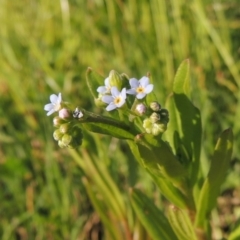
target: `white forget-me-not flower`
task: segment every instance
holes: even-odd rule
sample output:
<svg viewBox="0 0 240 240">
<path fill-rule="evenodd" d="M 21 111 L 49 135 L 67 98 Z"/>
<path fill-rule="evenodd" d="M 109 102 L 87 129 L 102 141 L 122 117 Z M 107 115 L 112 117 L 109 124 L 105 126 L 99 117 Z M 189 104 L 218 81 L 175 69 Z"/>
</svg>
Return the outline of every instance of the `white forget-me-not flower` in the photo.
<svg viewBox="0 0 240 240">
<path fill-rule="evenodd" d="M 115 110 L 113 109 L 120 108 L 125 103 L 126 97 L 126 88 L 123 88 L 121 92 L 120 93 L 116 86 L 115 88 L 114 85 L 111 89 L 111 95 L 105 95 L 102 97 L 102 101 L 108 104 L 109 104 L 106 109 L 108 111 Z"/>
<path fill-rule="evenodd" d="M 45 111 L 49 111 L 47 113 L 47 116 L 51 115 L 51 114 L 60 110 L 61 108 L 61 104 L 62 100 L 61 93 L 57 94 L 59 95 L 54 94 L 50 95 L 50 101 L 51 103 L 45 105 L 44 108 Z"/>
<path fill-rule="evenodd" d="M 138 81 L 136 78 L 131 78 L 129 81 L 131 88 L 132 89 L 127 90 L 127 93 L 132 95 L 136 95 L 137 100 L 138 99 L 142 99 L 143 98 L 153 90 L 153 84 L 149 84 L 149 78 L 145 76 Z"/>
<path fill-rule="evenodd" d="M 97 88 L 97 92 L 103 95 L 106 94 L 110 93 L 111 89 L 110 82 L 110 80 L 108 76 L 104 81 L 105 86 L 101 86 Z"/>
</svg>

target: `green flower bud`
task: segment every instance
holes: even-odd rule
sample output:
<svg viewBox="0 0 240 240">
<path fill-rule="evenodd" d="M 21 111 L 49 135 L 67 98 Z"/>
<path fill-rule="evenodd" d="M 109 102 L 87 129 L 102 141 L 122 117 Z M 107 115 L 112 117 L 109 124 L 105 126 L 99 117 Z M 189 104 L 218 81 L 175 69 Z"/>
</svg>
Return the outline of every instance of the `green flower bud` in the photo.
<svg viewBox="0 0 240 240">
<path fill-rule="evenodd" d="M 61 125 L 62 124 L 65 122 L 58 116 L 57 116 L 53 118 L 53 124 L 55 128 L 56 126 L 58 129 Z"/>
<path fill-rule="evenodd" d="M 61 139 L 63 135 L 63 133 L 58 129 L 56 130 L 55 130 L 53 134 L 53 138 L 57 141 Z"/>
<path fill-rule="evenodd" d="M 168 118 L 169 117 L 169 113 L 167 109 L 161 109 L 159 113 L 160 114 L 162 118 Z"/>
<path fill-rule="evenodd" d="M 58 142 L 59 147 L 61 148 L 65 148 L 66 146 L 60 139 Z"/>
<path fill-rule="evenodd" d="M 72 140 L 68 146 L 70 148 L 75 148 L 79 147 L 82 143 L 83 134 L 82 133 L 82 129 L 78 127 L 74 127 L 73 131 L 71 132 Z"/>
<path fill-rule="evenodd" d="M 66 146 L 70 144 L 72 140 L 72 136 L 68 134 L 64 134 L 61 140 L 64 145 Z"/>
<path fill-rule="evenodd" d="M 82 133 L 82 129 L 78 127 L 74 127 L 71 133 L 71 135 L 74 139 L 78 138 L 82 138 L 83 137 Z"/>
<path fill-rule="evenodd" d="M 153 111 L 157 112 L 161 110 L 161 105 L 157 102 L 155 101 L 150 103 L 150 107 Z"/>
<path fill-rule="evenodd" d="M 143 123 L 143 127 L 147 133 L 151 133 L 152 131 L 153 124 L 151 119 L 149 118 L 148 118 L 144 120 Z"/>
<path fill-rule="evenodd" d="M 62 134 L 63 132 L 63 134 L 68 132 L 70 129 L 70 123 L 65 123 L 61 125 L 59 129 Z"/>
<path fill-rule="evenodd" d="M 148 118 L 143 121 L 143 127 L 147 133 L 154 134 L 152 135 L 156 136 L 166 131 L 167 127 L 167 124 L 160 122 L 153 122 L 151 118 Z"/>
<path fill-rule="evenodd" d="M 75 140 L 71 142 L 68 146 L 68 148 L 74 149 L 80 146 L 81 146 L 82 142 L 82 137 L 81 139 Z"/>
<path fill-rule="evenodd" d="M 153 123 L 157 123 L 161 118 L 159 114 L 155 112 L 151 114 L 150 118 L 152 122 Z"/>
<path fill-rule="evenodd" d="M 112 88 L 113 86 L 117 87 L 120 90 L 122 87 L 122 80 L 120 75 L 115 70 L 111 70 L 109 74 L 109 84 Z"/>
<path fill-rule="evenodd" d="M 154 123 L 152 129 L 152 133 L 155 137 L 156 136 L 160 134 L 165 132 L 167 128 L 168 127 L 164 124 Z"/>
</svg>

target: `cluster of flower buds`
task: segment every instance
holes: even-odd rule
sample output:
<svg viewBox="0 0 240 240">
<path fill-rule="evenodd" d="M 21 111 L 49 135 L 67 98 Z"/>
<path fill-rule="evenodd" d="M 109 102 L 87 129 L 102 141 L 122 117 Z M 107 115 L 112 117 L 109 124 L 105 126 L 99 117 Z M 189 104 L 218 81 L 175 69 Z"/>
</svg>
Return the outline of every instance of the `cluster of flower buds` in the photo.
<svg viewBox="0 0 240 240">
<path fill-rule="evenodd" d="M 58 141 L 58 145 L 62 148 L 64 147 L 75 148 L 81 145 L 83 136 L 82 133 L 82 129 L 78 127 L 80 126 L 75 125 L 75 121 L 73 120 L 83 117 L 83 113 L 77 108 L 73 111 L 69 110 L 71 109 L 66 108 L 66 103 L 62 102 L 61 93 L 58 94 L 60 95 L 51 94 L 50 99 L 51 103 L 45 105 L 44 109 L 49 112 L 46 114 L 49 115 L 55 112 L 58 112 L 58 116 L 54 117 L 53 122 L 54 127 L 57 128 L 54 132 L 53 134 L 54 140 Z"/>
<path fill-rule="evenodd" d="M 153 134 L 155 136 L 161 134 L 166 131 L 168 122 L 169 122 L 169 114 L 167 110 L 166 109 L 162 109 L 160 104 L 157 102 L 151 102 L 149 107 L 151 111 L 150 116 L 143 121 L 143 126 L 147 133 Z"/>
<path fill-rule="evenodd" d="M 53 123 L 56 128 L 53 135 L 54 138 L 58 143 L 60 147 L 66 147 L 75 148 L 82 144 L 82 133 L 81 124 L 86 122 L 85 126 L 89 126 L 88 123 L 92 123 L 95 127 L 94 131 L 99 131 L 103 125 L 105 126 L 110 125 L 121 127 L 131 126 L 133 134 L 140 133 L 148 133 L 157 136 L 166 131 L 169 118 L 168 112 L 166 109 L 162 109 L 160 104 L 155 101 L 150 102 L 154 94 L 151 95 L 154 87 L 150 82 L 149 77 L 143 76 L 139 81 L 135 78 L 129 78 L 125 75 L 119 75 L 116 71 L 112 70 L 109 75 L 104 81 L 105 85 L 97 88 L 98 97 L 96 99 L 96 91 L 93 95 L 98 106 L 105 107 L 108 112 L 118 109 L 121 113 L 119 119 L 113 118 L 111 119 L 82 110 L 81 112 L 78 108 L 72 110 L 67 103 L 62 101 L 61 93 L 58 95 L 52 94 L 50 97 L 50 103 L 45 105 L 44 109 L 47 111 L 47 115 L 50 115 L 55 112 L 58 112 L 58 116 L 54 118 Z M 99 133 L 104 133 L 103 129 Z"/>
</svg>

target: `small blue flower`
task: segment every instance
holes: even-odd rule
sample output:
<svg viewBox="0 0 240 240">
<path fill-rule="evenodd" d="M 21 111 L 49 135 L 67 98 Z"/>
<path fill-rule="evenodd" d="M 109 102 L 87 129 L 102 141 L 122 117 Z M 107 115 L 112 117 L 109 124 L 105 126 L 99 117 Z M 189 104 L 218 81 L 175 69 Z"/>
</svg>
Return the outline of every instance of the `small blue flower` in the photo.
<svg viewBox="0 0 240 240">
<path fill-rule="evenodd" d="M 61 108 L 61 104 L 62 100 L 61 93 L 59 93 L 58 96 L 56 94 L 52 94 L 50 97 L 50 101 L 51 103 L 45 105 L 44 108 L 45 111 L 48 111 L 47 116 L 51 115 L 51 114 L 60 110 Z"/>
<path fill-rule="evenodd" d="M 117 87 L 112 87 L 111 90 L 111 95 L 105 95 L 102 97 L 102 101 L 108 104 L 109 104 L 106 109 L 108 111 L 115 110 L 113 109 L 119 108 L 124 105 L 126 98 L 126 90 L 124 87 L 120 93 Z"/>
<path fill-rule="evenodd" d="M 149 84 L 149 78 L 144 76 L 139 81 L 135 78 L 131 78 L 129 81 L 131 88 L 132 89 L 127 90 L 127 93 L 132 95 L 136 95 L 137 100 L 138 99 L 142 99 L 143 98 L 153 90 L 153 84 Z"/>
<path fill-rule="evenodd" d="M 97 88 L 97 92 L 103 95 L 106 94 L 110 93 L 111 89 L 109 78 L 108 76 L 104 81 L 105 85 L 106 86 L 101 86 Z"/>
</svg>

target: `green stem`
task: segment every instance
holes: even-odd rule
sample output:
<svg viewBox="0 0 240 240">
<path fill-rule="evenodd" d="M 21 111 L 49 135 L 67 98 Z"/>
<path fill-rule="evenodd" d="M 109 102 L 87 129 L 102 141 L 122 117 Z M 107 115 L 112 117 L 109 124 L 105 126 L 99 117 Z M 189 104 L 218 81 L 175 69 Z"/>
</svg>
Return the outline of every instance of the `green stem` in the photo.
<svg viewBox="0 0 240 240">
<path fill-rule="evenodd" d="M 101 123 L 114 126 L 120 128 L 124 130 L 129 131 L 131 130 L 130 126 L 127 125 L 121 121 L 119 121 L 115 119 L 108 117 L 100 115 L 94 113 L 88 112 L 84 110 L 83 112 L 84 116 L 84 117 L 79 119 L 78 122 L 84 123 L 86 122 Z"/>
</svg>

